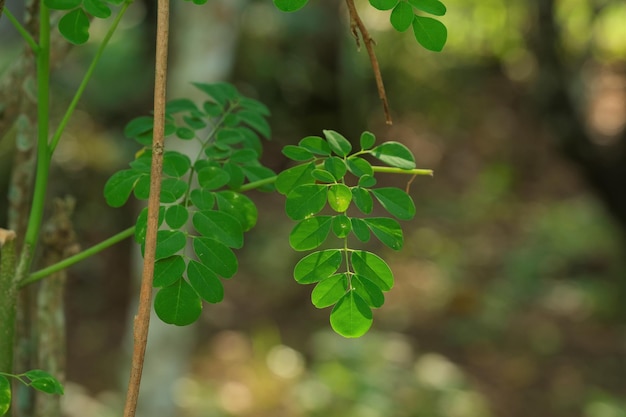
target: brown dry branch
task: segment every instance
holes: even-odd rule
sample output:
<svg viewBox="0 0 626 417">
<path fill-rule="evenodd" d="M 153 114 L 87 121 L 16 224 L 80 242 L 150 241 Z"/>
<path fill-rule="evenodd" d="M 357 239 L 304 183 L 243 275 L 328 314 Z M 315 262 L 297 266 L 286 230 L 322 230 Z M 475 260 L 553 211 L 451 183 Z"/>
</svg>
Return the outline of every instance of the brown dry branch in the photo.
<svg viewBox="0 0 626 417">
<path fill-rule="evenodd" d="M 347 5 L 351 21 L 351 31 L 355 38 L 357 43 L 357 47 L 360 45 L 359 32 L 369 56 L 376 82 L 378 93 L 383 105 L 383 109 L 385 114 L 386 124 L 392 125 L 392 119 L 380 69 L 373 47 L 376 43 L 371 37 L 367 29 L 359 15 L 355 5 L 354 0 L 346 0 Z"/>
<path fill-rule="evenodd" d="M 167 65 L 169 22 L 169 0 L 158 0 L 156 53 L 155 72 L 153 146 L 150 191 L 148 203 L 148 214 L 143 267 L 138 310 L 134 320 L 134 343 L 129 382 L 124 413 L 124 417 L 134 417 L 136 411 L 147 341 L 151 308 L 152 290 L 158 223 L 159 200 L 163 159 Z"/>
</svg>

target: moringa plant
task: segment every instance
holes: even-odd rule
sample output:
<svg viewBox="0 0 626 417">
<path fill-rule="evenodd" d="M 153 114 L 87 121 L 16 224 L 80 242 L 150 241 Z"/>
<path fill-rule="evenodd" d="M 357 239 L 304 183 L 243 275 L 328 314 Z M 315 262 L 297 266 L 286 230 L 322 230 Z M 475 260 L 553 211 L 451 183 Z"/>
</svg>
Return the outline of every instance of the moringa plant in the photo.
<svg viewBox="0 0 626 417">
<path fill-rule="evenodd" d="M 245 193 L 250 190 L 275 191 L 285 196 L 285 214 L 296 223 L 288 237 L 292 249 L 307 253 L 294 267 L 293 277 L 301 284 L 315 284 L 310 300 L 317 309 L 331 307 L 330 324 L 334 331 L 345 337 L 362 337 L 373 322 L 372 309 L 381 308 L 394 280 L 390 267 L 380 256 L 361 247 L 373 237 L 395 251 L 403 247 L 403 233 L 399 222 L 412 219 L 416 209 L 407 189 L 415 175 L 432 175 L 430 170 L 416 168 L 414 156 L 405 145 L 393 141 L 377 142 L 374 134 L 368 131 L 351 141 L 335 130 L 322 130 L 322 135 L 305 137 L 281 152 L 294 163 L 291 167 L 277 174 L 260 163 L 264 140 L 270 139 L 269 109 L 259 101 L 243 96 L 229 83 L 193 83 L 206 96 L 200 104 L 188 99 L 165 100 L 168 17 L 168 1 L 159 0 L 154 116 L 140 116 L 127 124 L 123 134 L 140 146 L 128 168 L 113 174 L 104 187 L 104 197 L 111 207 L 121 207 L 132 194 L 139 200 L 148 200 L 148 207 L 140 212 L 135 225 L 93 247 L 36 271 L 32 271 L 43 215 L 50 160 L 98 61 L 133 0 L 44 0 L 37 4 L 38 26 L 35 31 L 23 25 L 5 8 L 4 13 L 22 36 L 36 60 L 37 101 L 36 142 L 37 164 L 28 223 L 21 237 L 14 230 L 0 229 L 1 266 L 0 270 L 0 416 L 8 412 L 12 401 L 11 379 L 48 394 L 63 394 L 63 388 L 57 377 L 43 370 L 14 369 L 15 329 L 18 293 L 58 272 L 132 235 L 145 257 L 140 309 L 135 321 L 136 357 L 134 355 L 125 416 L 134 415 L 143 358 L 152 291 L 155 287 L 154 310 L 163 322 L 181 326 L 193 323 L 201 314 L 203 302 L 218 303 L 225 297 L 221 280 L 235 276 L 239 265 L 234 250 L 244 246 L 244 234 L 255 226 L 258 215 L 256 205 Z M 49 85 L 51 42 L 51 13 L 58 14 L 58 31 L 70 44 L 81 45 L 89 39 L 90 20 L 111 18 L 114 9 L 116 14 L 61 121 L 51 134 L 49 127 Z M 400 32 L 412 27 L 417 41 L 427 49 L 440 52 L 446 41 L 446 29 L 440 21 L 417 14 L 415 10 L 441 17 L 447 10 L 439 0 L 369 0 L 374 9 L 391 10 L 390 22 Z M 374 43 L 360 17 L 353 0 L 346 0 L 353 36 L 365 44 L 374 72 L 387 123 L 392 124 L 387 101 L 373 47 Z M 412 177 L 404 188 L 377 186 L 377 176 L 385 174 L 407 174 Z M 308 0 L 273 0 L 281 11 L 292 12 L 302 8 Z M 194 141 L 198 152 L 191 157 L 175 150 L 174 141 Z M 380 205 L 390 216 L 373 215 L 375 203 Z M 200 5 L 207 0 L 193 0 Z"/>
</svg>

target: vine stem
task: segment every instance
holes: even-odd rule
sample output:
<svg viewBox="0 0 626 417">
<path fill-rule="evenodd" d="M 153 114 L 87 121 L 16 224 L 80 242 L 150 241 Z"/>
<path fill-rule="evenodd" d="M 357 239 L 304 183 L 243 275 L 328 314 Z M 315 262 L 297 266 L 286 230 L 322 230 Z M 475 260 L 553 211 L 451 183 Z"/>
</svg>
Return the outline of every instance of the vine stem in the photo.
<svg viewBox="0 0 626 417">
<path fill-rule="evenodd" d="M 123 5 L 108 30 L 98 49 L 77 90 L 61 121 L 58 126 L 50 142 L 50 154 L 52 154 L 56 148 L 63 132 L 71 117 L 92 75 L 103 54 L 118 26 L 122 18 L 133 1 L 131 0 L 127 0 Z"/>
<path fill-rule="evenodd" d="M 346 0 L 346 4 L 348 9 L 351 21 L 351 31 L 356 40 L 358 47 L 359 45 L 359 33 L 367 50 L 374 74 L 379 95 L 383 105 L 383 108 L 387 125 L 393 125 L 388 102 L 380 69 L 379 64 L 374 51 L 373 46 L 375 42 L 371 37 L 367 28 L 361 19 L 355 5 L 354 0 Z"/>
<path fill-rule="evenodd" d="M 87 249 L 56 263 L 33 273 L 28 277 L 19 282 L 19 288 L 38 281 L 48 276 L 71 266 L 100 252 L 114 245 L 130 236 L 132 236 L 135 230 L 135 226 L 132 226 L 103 241 Z"/>
<path fill-rule="evenodd" d="M 27 43 L 34 53 L 37 53 L 39 49 L 39 45 L 37 43 L 30 34 L 20 23 L 10 11 L 8 8 L 4 8 L 4 14 L 14 27 Z M 0 14 L 2 14 L 2 7 L 0 7 Z M 0 3 L 4 4 L 3 0 Z"/>
<path fill-rule="evenodd" d="M 153 150 L 152 157 L 150 191 L 148 203 L 148 214 L 143 267 L 138 310 L 134 320 L 134 343 L 129 382 L 124 411 L 124 417 L 134 417 L 136 411 L 147 342 L 151 309 L 152 289 L 158 225 L 159 201 L 163 163 L 166 90 L 169 25 L 169 0 L 158 0 L 157 19 L 157 29 L 155 72 Z"/>
</svg>

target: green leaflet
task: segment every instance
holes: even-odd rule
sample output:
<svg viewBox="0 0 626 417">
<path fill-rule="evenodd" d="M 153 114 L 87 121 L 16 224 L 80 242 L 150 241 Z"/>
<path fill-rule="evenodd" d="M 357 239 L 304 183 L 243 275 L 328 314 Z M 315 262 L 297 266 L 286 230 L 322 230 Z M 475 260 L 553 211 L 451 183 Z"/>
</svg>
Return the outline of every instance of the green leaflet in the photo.
<svg viewBox="0 0 626 417">
<path fill-rule="evenodd" d="M 447 30 L 444 24 L 437 20 L 432 18 L 417 16 L 415 16 L 412 25 L 416 40 L 425 48 L 432 51 L 439 52 L 442 50 L 447 40 Z"/>
<path fill-rule="evenodd" d="M 403 32 L 410 28 L 414 18 L 413 7 L 407 3 L 403 1 L 401 1 L 394 7 L 391 13 L 390 17 L 390 21 L 393 27 L 399 32 Z"/>
<path fill-rule="evenodd" d="M 369 329 L 373 321 L 371 309 L 359 294 L 354 291 L 349 291 L 337 302 L 330 315 L 330 322 L 333 329 L 339 334 L 348 338 L 353 338 L 363 336 Z"/>
<path fill-rule="evenodd" d="M 213 239 L 231 248 L 241 248 L 243 245 L 243 230 L 239 221 L 234 217 L 229 214 L 214 210 L 207 210 L 194 213 L 192 220 L 194 227 L 198 233 L 205 237 Z"/>
<path fill-rule="evenodd" d="M 196 255 L 202 264 L 203 264 L 219 276 L 226 278 L 232 277 L 236 272 L 238 268 L 238 261 L 231 249 L 222 243 L 210 238 L 201 237 L 193 239 L 193 248 Z"/>
<path fill-rule="evenodd" d="M 214 272 L 204 265 L 198 262 L 191 260 L 188 265 L 187 270 L 187 275 L 191 286 L 203 300 L 212 303 L 217 303 L 223 300 L 224 296 L 224 289 L 222 283 Z"/>
<path fill-rule="evenodd" d="M 40 391 L 45 393 L 52 394 L 63 395 L 64 391 L 62 386 L 59 381 L 50 374 L 42 370 L 35 369 L 25 372 L 24 374 L 30 381 L 30 386 Z"/>
<path fill-rule="evenodd" d="M 403 144 L 396 142 L 386 142 L 378 146 L 377 146 L 370 151 L 372 155 L 381 161 L 391 166 L 404 169 L 412 169 L 416 167 L 414 158 L 410 150 Z"/>
<path fill-rule="evenodd" d="M 330 231 L 332 222 L 332 216 L 319 216 L 306 219 L 299 222 L 292 231 L 289 237 L 289 241 L 292 248 L 298 251 L 302 251 L 314 249 L 320 246 L 326 239 Z"/>
<path fill-rule="evenodd" d="M 338 270 L 342 262 L 342 254 L 340 250 L 336 249 L 331 249 L 315 252 L 310 254 L 301 259 L 296 265 L 294 269 L 294 277 L 297 282 L 304 284 L 315 283 L 331 276 Z"/>
<path fill-rule="evenodd" d="M 182 277 L 186 267 L 183 257 L 179 255 L 161 259 L 155 262 L 154 268 L 153 285 L 155 287 L 166 287 L 172 284 Z"/>
<path fill-rule="evenodd" d="M 0 416 L 4 415 L 8 410 L 11 404 L 11 385 L 8 379 L 4 375 L 0 375 Z"/>
<path fill-rule="evenodd" d="M 181 231 L 175 230 L 159 230 L 157 233 L 157 244 L 155 256 L 157 260 L 169 257 L 175 254 L 185 246 L 186 242 L 186 237 Z"/>
<path fill-rule="evenodd" d="M 394 281 L 393 275 L 390 268 L 384 260 L 371 252 L 363 251 L 354 251 L 351 255 L 351 262 L 355 272 L 358 275 L 368 279 L 379 287 L 382 291 L 388 291 L 393 287 Z"/>
<path fill-rule="evenodd" d="M 276 7 L 280 10 L 284 12 L 293 12 L 298 10 L 305 6 L 308 0 L 273 0 Z"/>
<path fill-rule="evenodd" d="M 58 27 L 59 31 L 67 40 L 73 44 L 78 45 L 86 43 L 89 38 L 89 32 L 90 22 L 88 16 L 82 8 L 77 8 L 67 13 L 59 20 Z"/>
<path fill-rule="evenodd" d="M 315 163 L 312 162 L 307 164 L 295 166 L 284 171 L 279 174 L 276 180 L 275 185 L 278 192 L 284 195 L 286 195 L 296 187 L 301 185 L 312 184 L 315 182 L 315 178 L 311 174 L 315 168 Z"/>
<path fill-rule="evenodd" d="M 384 188 L 372 189 L 371 192 L 386 210 L 395 217 L 401 220 L 409 220 L 413 218 L 416 211 L 415 206 L 410 196 L 404 191 L 398 188 L 392 187 L 388 187 Z"/>
<path fill-rule="evenodd" d="M 313 305 L 318 308 L 324 308 L 336 304 L 346 292 L 347 288 L 347 278 L 346 274 L 336 274 L 321 281 L 317 284 L 311 294 L 311 300 Z"/>
<path fill-rule="evenodd" d="M 199 296 L 190 285 L 185 280 L 181 278 L 171 285 L 159 290 L 155 296 L 154 305 L 155 311 L 157 315 L 163 322 L 180 326 L 188 325 L 196 321 L 200 316 L 202 309 L 202 303 Z"/>
<path fill-rule="evenodd" d="M 323 209 L 326 203 L 327 199 L 328 190 L 326 186 L 317 184 L 307 184 L 305 185 L 301 185 L 292 189 L 287 196 L 285 208 L 287 215 L 294 220 L 301 220 L 318 213 Z"/>
<path fill-rule="evenodd" d="M 107 204 L 112 207 L 120 207 L 126 203 L 137 181 L 142 175 L 141 173 L 130 169 L 124 170 L 115 173 L 106 183 L 104 189 L 104 194 Z"/>
<path fill-rule="evenodd" d="M 341 213 L 345 212 L 348 208 L 352 200 L 352 193 L 349 187 L 343 184 L 334 184 L 329 187 L 327 193 L 327 197 L 329 205 L 334 211 Z"/>
<path fill-rule="evenodd" d="M 331 130 L 324 130 L 323 133 L 326 138 L 331 150 L 337 155 L 341 157 L 347 156 L 352 150 L 352 146 L 350 142 L 342 135 L 335 131 Z"/>
<path fill-rule="evenodd" d="M 366 218 L 368 219 L 363 219 L 375 236 L 384 244 L 394 250 L 400 250 L 403 245 L 403 235 L 402 230 L 397 221 L 389 218 Z"/>
</svg>

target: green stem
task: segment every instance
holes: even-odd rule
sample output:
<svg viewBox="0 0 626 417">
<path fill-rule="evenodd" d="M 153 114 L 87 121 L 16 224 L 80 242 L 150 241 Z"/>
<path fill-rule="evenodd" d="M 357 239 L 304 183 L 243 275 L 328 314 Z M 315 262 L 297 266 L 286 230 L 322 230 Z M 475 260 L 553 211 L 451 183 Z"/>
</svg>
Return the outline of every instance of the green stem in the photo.
<svg viewBox="0 0 626 417">
<path fill-rule="evenodd" d="M 380 166 L 372 166 L 374 172 L 387 173 L 399 174 L 418 175 L 422 175 L 433 176 L 433 170 L 427 169 L 404 169 L 392 167 Z"/>
<path fill-rule="evenodd" d="M 25 237 L 23 250 L 21 254 L 17 273 L 19 281 L 28 274 L 39 235 L 43 215 L 51 155 L 48 148 L 49 104 L 50 40 L 50 11 L 41 0 L 39 20 L 39 50 L 37 56 L 37 116 L 38 130 L 36 175 L 33 200 Z"/>
<path fill-rule="evenodd" d="M 35 41 L 28 31 L 26 30 L 9 10 L 9 9 L 5 7 L 3 12 L 11 23 L 28 44 L 34 53 L 38 53 L 39 49 L 39 45 Z"/>
<path fill-rule="evenodd" d="M 404 169 L 392 167 L 378 166 L 371 166 L 374 172 L 388 173 L 399 174 L 420 175 L 424 175 L 433 176 L 433 170 L 427 169 Z M 267 178 L 255 181 L 243 185 L 236 191 L 247 191 L 258 188 L 265 185 L 271 184 L 275 182 L 278 176 L 273 176 Z"/>
<path fill-rule="evenodd" d="M 84 92 L 89 81 L 103 53 L 119 24 L 126 11 L 132 2 L 133 1 L 126 1 L 123 5 L 114 20 L 99 47 L 76 92 L 52 138 L 49 147 L 51 155 L 53 153 L 57 146 L 61 136 L 65 129 L 81 97 Z"/>
<path fill-rule="evenodd" d="M 16 267 L 15 236 L 14 232 L 11 236 L 7 236 L 4 244 L 0 243 L 0 302 L 0 341 L 0 371 L 9 372 L 13 371 L 13 363 L 15 332 L 17 293 L 17 289 L 14 277 Z"/>
<path fill-rule="evenodd" d="M 35 272 L 18 283 L 20 288 L 40 280 L 54 273 L 71 266 L 108 248 L 133 235 L 135 231 L 135 225 L 79 253 L 50 266 Z"/>
</svg>

